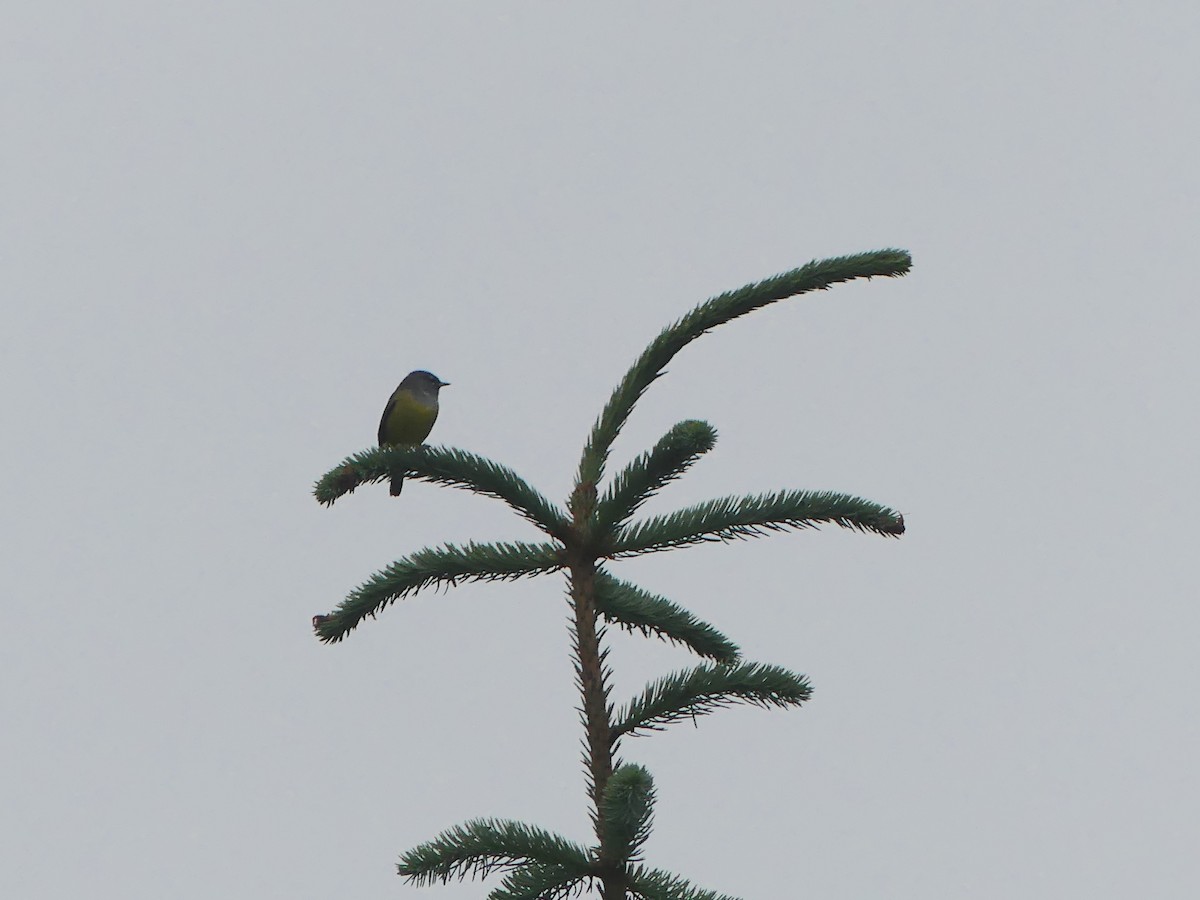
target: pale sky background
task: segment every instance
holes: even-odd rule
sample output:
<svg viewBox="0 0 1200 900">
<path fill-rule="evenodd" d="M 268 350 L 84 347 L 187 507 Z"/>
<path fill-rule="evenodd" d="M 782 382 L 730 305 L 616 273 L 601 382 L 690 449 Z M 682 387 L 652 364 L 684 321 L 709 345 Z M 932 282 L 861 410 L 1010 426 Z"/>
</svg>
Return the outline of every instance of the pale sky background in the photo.
<svg viewBox="0 0 1200 900">
<path fill-rule="evenodd" d="M 798 4 L 10 3 L 0 16 L 2 240 L 4 647 L 0 654 L 0 896 L 7 898 L 470 898 L 496 883 L 410 889 L 393 870 L 400 852 L 472 816 L 511 816 L 589 840 L 561 578 L 462 588 L 405 601 L 331 648 L 313 639 L 308 622 L 389 561 L 432 543 L 534 537 L 501 503 L 411 481 L 398 502 L 379 485 L 322 509 L 310 486 L 346 455 L 371 444 L 386 397 L 407 370 L 424 366 L 450 382 L 432 439 L 508 463 L 557 500 L 565 496 L 587 428 L 636 354 L 663 327 L 709 296 L 821 257 L 898 246 L 914 253 L 914 273 L 797 298 L 727 326 L 691 345 L 650 392 L 615 449 L 618 466 L 683 418 L 705 418 L 721 433 L 716 449 L 648 509 L 657 513 L 708 497 L 789 487 L 846 490 L 903 510 L 910 530 L 899 542 L 834 530 L 663 554 L 616 569 L 721 627 L 754 659 L 808 673 L 816 695 L 801 711 L 730 710 L 623 747 L 655 775 L 661 800 L 647 860 L 711 888 L 748 898 L 1189 898 L 1200 895 L 1196 405 L 1200 8 L 1195 2 Z M 615 701 L 692 660 L 682 650 L 623 636 L 614 639 Z"/>
</svg>

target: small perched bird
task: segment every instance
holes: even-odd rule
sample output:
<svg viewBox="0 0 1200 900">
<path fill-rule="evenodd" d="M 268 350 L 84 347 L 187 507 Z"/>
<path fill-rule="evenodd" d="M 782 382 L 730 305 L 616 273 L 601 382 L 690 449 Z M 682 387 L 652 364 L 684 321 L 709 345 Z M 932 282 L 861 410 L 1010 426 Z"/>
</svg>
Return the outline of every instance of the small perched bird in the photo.
<svg viewBox="0 0 1200 900">
<path fill-rule="evenodd" d="M 380 446 L 412 446 L 421 444 L 429 434 L 437 417 L 439 408 L 438 398 L 439 390 L 448 384 L 428 371 L 418 370 L 409 373 L 401 382 L 391 396 L 383 413 L 379 427 L 378 439 Z M 393 475 L 390 484 L 390 494 L 395 497 L 401 493 L 404 477 L 400 474 Z"/>
</svg>

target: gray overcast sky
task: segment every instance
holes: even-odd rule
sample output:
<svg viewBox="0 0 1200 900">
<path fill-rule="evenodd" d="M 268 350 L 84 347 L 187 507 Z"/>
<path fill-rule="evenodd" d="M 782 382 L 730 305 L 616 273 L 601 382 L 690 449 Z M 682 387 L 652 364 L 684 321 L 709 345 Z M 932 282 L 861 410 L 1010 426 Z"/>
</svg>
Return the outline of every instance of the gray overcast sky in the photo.
<svg viewBox="0 0 1200 900">
<path fill-rule="evenodd" d="M 0 17 L 3 345 L 5 646 L 1 656 L 0 897 L 379 898 L 416 895 L 393 872 L 399 852 L 471 816 L 515 817 L 588 838 L 561 580 L 464 588 L 403 602 L 332 648 L 314 641 L 308 621 L 390 560 L 432 543 L 533 537 L 501 504 L 412 481 L 398 502 L 377 486 L 323 509 L 309 495 L 314 479 L 372 440 L 386 396 L 409 369 L 426 366 L 451 383 L 433 439 L 507 462 L 555 498 L 565 495 L 587 428 L 630 361 L 659 329 L 708 296 L 824 256 L 897 246 L 913 251 L 914 273 L 794 299 L 718 330 L 685 350 L 644 401 L 615 449 L 621 463 L 682 418 L 705 418 L 722 434 L 716 449 L 649 508 L 660 512 L 707 497 L 788 487 L 845 489 L 903 510 L 910 532 L 899 542 L 831 530 L 666 554 L 619 569 L 725 629 L 752 658 L 808 673 L 817 693 L 802 711 L 731 710 L 624 747 L 655 774 L 661 798 L 649 861 L 742 898 L 1192 898 L 1200 891 L 1196 579 L 1196 289 L 1200 8 L 1193 2 L 688 4 L 10 3 Z M 614 637 L 615 700 L 690 660 L 680 650 Z M 425 897 L 480 897 L 484 885 L 422 889 Z"/>
</svg>

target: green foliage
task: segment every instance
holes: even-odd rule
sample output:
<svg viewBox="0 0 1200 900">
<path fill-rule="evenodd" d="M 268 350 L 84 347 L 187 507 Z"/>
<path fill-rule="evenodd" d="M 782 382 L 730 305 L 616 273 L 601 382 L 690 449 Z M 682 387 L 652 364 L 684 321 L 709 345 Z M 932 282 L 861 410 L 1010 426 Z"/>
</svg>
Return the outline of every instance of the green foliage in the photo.
<svg viewBox="0 0 1200 900">
<path fill-rule="evenodd" d="M 610 448 L 640 398 L 674 356 L 689 343 L 713 328 L 774 302 L 814 290 L 824 290 L 836 283 L 877 276 L 895 277 L 906 274 L 911 266 L 911 256 L 904 250 L 889 249 L 811 262 L 801 267 L 717 296 L 703 303 L 658 335 L 625 375 L 595 424 L 582 456 L 577 480 L 581 484 L 598 484 L 603 475 Z"/>
<path fill-rule="evenodd" d="M 698 655 L 726 664 L 737 662 L 740 657 L 740 650 L 735 644 L 713 627 L 695 617 L 685 609 L 660 596 L 652 594 L 632 584 L 616 578 L 602 570 L 596 575 L 596 608 L 606 620 L 630 631 L 637 631 L 683 645 Z"/>
<path fill-rule="evenodd" d="M 614 478 L 612 484 L 597 506 L 595 517 L 597 534 L 606 534 L 629 517 L 650 497 L 664 486 L 679 477 L 703 454 L 709 451 L 715 444 L 716 432 L 709 424 L 699 421 L 687 420 L 677 424 L 649 451 L 639 456 Z"/>
<path fill-rule="evenodd" d="M 488 900 L 550 900 L 570 896 L 582 889 L 585 877 L 573 873 L 568 867 L 552 864 L 534 864 L 521 865 L 509 872 L 504 878 L 499 887 L 488 893 Z"/>
<path fill-rule="evenodd" d="M 462 547 L 450 544 L 437 548 L 424 549 L 393 563 L 373 576 L 357 588 L 329 615 L 317 617 L 314 623 L 318 636 L 325 642 L 339 642 L 368 615 L 373 617 L 385 606 L 425 588 L 454 585 L 462 581 L 482 581 L 509 580 L 555 570 L 563 566 L 562 549 L 550 543 L 507 542 L 490 544 L 470 543 Z"/>
<path fill-rule="evenodd" d="M 525 823 L 495 819 L 476 819 L 455 827 L 403 854 L 398 868 L 399 874 L 411 883 L 421 885 L 485 875 L 495 870 L 531 863 L 558 867 L 572 878 L 583 878 L 591 872 L 589 855 L 584 848 L 558 835 Z"/>
<path fill-rule="evenodd" d="M 893 510 L 875 503 L 845 494 L 796 490 L 748 497 L 728 497 L 708 501 L 671 513 L 635 523 L 621 530 L 606 549 L 606 555 L 614 559 L 709 542 L 748 538 L 791 529 L 812 528 L 823 522 L 830 522 L 846 528 L 896 537 L 904 532 L 903 516 Z"/>
<path fill-rule="evenodd" d="M 809 699 L 812 690 L 806 679 L 777 666 L 755 663 L 742 663 L 735 666 L 705 665 L 673 674 L 650 684 L 642 693 L 616 712 L 610 738 L 614 744 L 623 735 L 658 730 L 670 723 L 687 720 L 739 702 L 765 707 L 798 706 Z"/>
<path fill-rule="evenodd" d="M 601 805 L 600 819 L 603 823 L 602 845 L 612 857 L 623 862 L 638 860 L 642 846 L 650 834 L 656 790 L 650 772 L 638 765 L 622 765 L 614 771 L 606 786 Z"/>
<path fill-rule="evenodd" d="M 628 881 L 630 890 L 638 897 L 648 900 L 738 900 L 728 895 L 697 888 L 678 876 L 658 870 L 637 866 L 631 870 Z"/>
<path fill-rule="evenodd" d="M 503 500 L 520 515 L 552 536 L 564 534 L 568 522 L 564 512 L 509 468 L 477 455 L 459 449 L 423 446 L 402 446 L 374 447 L 351 455 L 317 482 L 313 492 L 320 503 L 328 505 L 365 483 L 387 482 L 393 474 L 402 473 L 407 477 L 464 489 Z"/>
<path fill-rule="evenodd" d="M 716 499 L 637 522 L 629 521 L 645 502 L 686 471 L 715 445 L 716 431 L 704 421 L 678 422 L 651 448 L 634 458 L 600 491 L 611 448 L 636 403 L 678 351 L 709 330 L 778 300 L 856 278 L 903 275 L 912 263 L 904 251 L 888 250 L 818 261 L 710 299 L 661 332 L 627 372 L 593 426 L 580 460 L 575 486 L 565 512 L 509 468 L 463 450 L 426 446 L 374 448 L 351 455 L 319 480 L 314 493 L 326 505 L 368 483 L 387 482 L 395 473 L 500 499 L 547 536 L 547 541 L 452 544 L 420 550 L 391 564 L 350 593 L 334 611 L 312 620 L 321 641 L 339 642 L 366 617 L 421 590 L 446 588 L 464 581 L 509 580 L 562 570 L 569 577 L 574 665 L 584 729 L 584 757 L 596 843 L 588 848 L 531 825 L 500 819 L 473 819 L 403 854 L 399 873 L 416 886 L 499 873 L 502 882 L 488 894 L 490 900 L 558 900 L 598 886 L 605 900 L 634 896 L 646 900 L 735 900 L 725 895 L 697 888 L 677 875 L 641 866 L 642 849 L 650 834 L 655 803 L 655 783 L 646 768 L 613 757 L 622 737 L 654 732 L 737 703 L 782 708 L 802 705 L 812 693 L 807 679 L 777 666 L 742 661 L 739 648 L 730 639 L 677 604 L 612 575 L 602 563 L 652 552 L 833 524 L 854 530 L 896 537 L 904 532 L 904 517 L 888 507 L 842 493 L 797 490 Z M 615 712 L 609 698 L 605 624 L 676 643 L 711 662 L 658 679 Z"/>
</svg>

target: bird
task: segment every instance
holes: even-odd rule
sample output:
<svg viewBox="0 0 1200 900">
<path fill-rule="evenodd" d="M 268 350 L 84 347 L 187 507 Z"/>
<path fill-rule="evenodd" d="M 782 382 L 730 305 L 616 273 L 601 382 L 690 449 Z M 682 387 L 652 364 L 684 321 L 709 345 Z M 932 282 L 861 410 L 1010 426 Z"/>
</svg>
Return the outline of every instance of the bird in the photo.
<svg viewBox="0 0 1200 900">
<path fill-rule="evenodd" d="M 391 395 L 382 416 L 378 432 L 379 446 L 419 446 L 429 434 L 437 417 L 439 408 L 438 396 L 441 388 L 449 385 L 430 372 L 423 370 L 409 372 Z M 403 473 L 392 475 L 390 483 L 390 496 L 397 496 L 401 493 L 404 477 Z"/>
</svg>

